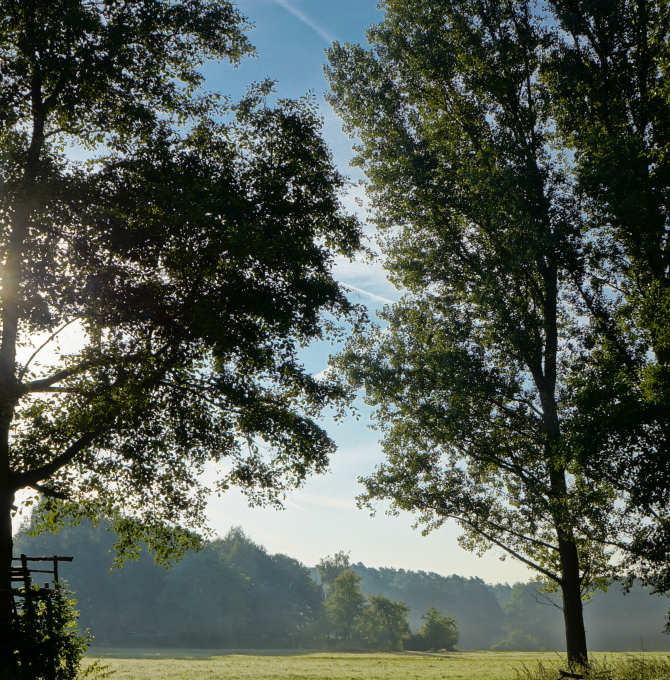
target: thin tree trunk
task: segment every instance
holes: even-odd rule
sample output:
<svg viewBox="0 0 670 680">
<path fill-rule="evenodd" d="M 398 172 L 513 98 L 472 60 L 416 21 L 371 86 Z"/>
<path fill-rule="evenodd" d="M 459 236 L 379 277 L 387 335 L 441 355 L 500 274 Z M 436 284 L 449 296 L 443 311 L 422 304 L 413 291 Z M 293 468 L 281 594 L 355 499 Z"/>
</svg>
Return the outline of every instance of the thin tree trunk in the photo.
<svg viewBox="0 0 670 680">
<path fill-rule="evenodd" d="M 588 666 L 588 654 L 581 596 L 581 581 L 579 555 L 572 531 L 572 522 L 567 505 L 569 493 L 565 469 L 556 469 L 550 473 L 550 481 L 552 492 L 557 503 L 553 518 L 558 540 L 558 549 L 561 568 L 561 585 L 563 600 L 563 608 L 567 658 L 570 666 Z M 559 429 L 557 412 L 554 401 L 549 432 L 554 435 L 554 441 L 558 440 Z M 553 447 L 550 443 L 546 449 L 547 460 L 551 462 Z"/>
<path fill-rule="evenodd" d="M 577 665 L 586 666 L 588 662 L 588 654 L 581 596 L 581 581 L 579 555 L 571 528 L 570 517 L 564 516 L 567 512 L 565 505 L 569 492 L 567 487 L 565 470 L 557 470 L 551 474 L 551 484 L 553 492 L 562 507 L 555 512 L 554 521 L 557 534 L 559 556 L 561 568 L 561 576 L 560 585 L 562 590 L 564 621 L 568 662 L 570 666 Z"/>
<path fill-rule="evenodd" d="M 12 583 L 11 578 L 12 553 L 13 549 L 11 513 L 11 507 L 13 503 L 14 493 L 8 490 L 6 486 L 0 483 L 0 673 L 10 674 L 16 670 L 14 656 L 15 642 L 12 631 L 13 599 L 11 592 Z"/>
<path fill-rule="evenodd" d="M 581 582 L 579 570 L 579 562 L 577 548 L 573 541 L 559 540 L 559 544 L 562 572 L 562 583 L 563 609 L 565 628 L 567 656 L 569 665 L 579 664 L 585 667 L 588 663 L 588 657 L 585 626 L 583 616 L 583 605 L 581 597 Z"/>
</svg>

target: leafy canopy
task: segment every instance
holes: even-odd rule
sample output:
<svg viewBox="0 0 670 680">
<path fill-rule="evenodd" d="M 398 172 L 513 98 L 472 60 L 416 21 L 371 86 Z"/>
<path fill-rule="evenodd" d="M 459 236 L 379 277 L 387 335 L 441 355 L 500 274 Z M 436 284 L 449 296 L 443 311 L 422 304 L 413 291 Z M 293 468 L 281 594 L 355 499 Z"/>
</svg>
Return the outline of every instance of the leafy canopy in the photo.
<svg viewBox="0 0 670 680">
<path fill-rule="evenodd" d="M 0 254 L 3 297 L 0 354 L 0 498 L 7 512 L 17 489 L 35 487 L 53 498 L 46 522 L 58 524 L 59 512 L 91 516 L 116 514 L 124 551 L 151 532 L 162 557 L 195 540 L 188 531 L 167 536 L 164 525 L 202 526 L 205 498 L 212 489 L 204 485 L 200 475 L 216 467 L 221 473 L 213 488 L 221 492 L 236 483 L 256 502 L 279 503 L 284 489 L 300 484 L 309 472 L 323 472 L 334 445 L 315 420 L 326 405 L 346 403 L 343 389 L 308 375 L 297 357 L 301 345 L 337 332 L 334 318 L 356 314 L 329 272 L 335 252 L 351 257 L 361 244 L 358 222 L 344 214 L 338 198 L 345 185 L 323 141 L 314 98 L 275 101 L 271 82 L 257 84 L 236 104 L 202 89 L 201 65 L 208 59 L 237 61 L 254 51 L 246 38 L 247 22 L 227 0 L 96 2 L 85 0 L 49 0 L 45 2 L 5 2 L 0 8 L 0 139 L 3 183 L 0 201 Z M 89 160 L 73 161 L 67 150 L 71 143 L 84 149 Z M 77 341 L 60 344 L 67 329 Z"/>
<path fill-rule="evenodd" d="M 331 98 L 347 129 L 361 140 L 355 162 L 365 170 L 373 211 L 391 279 L 406 291 L 401 301 L 380 314 L 386 326 L 353 335 L 347 350 L 334 360 L 353 387 L 363 387 L 382 433 L 387 462 L 364 481 L 367 491 L 363 500 L 391 499 L 393 509 L 415 511 L 428 531 L 455 517 L 464 530 L 462 545 L 478 552 L 497 545 L 562 586 L 567 555 L 582 564 L 579 587 L 586 591 L 606 581 L 607 553 L 596 539 L 606 537 L 608 519 L 615 510 L 613 488 L 583 474 L 568 443 L 573 404 L 568 386 L 575 357 L 581 355 L 582 322 L 575 313 L 571 271 L 582 264 L 581 249 L 588 233 L 564 149 L 557 145 L 548 89 L 539 75 L 555 38 L 532 3 L 417 2 L 385 2 L 386 20 L 368 30 L 369 47 L 336 44 L 329 53 Z"/>
</svg>

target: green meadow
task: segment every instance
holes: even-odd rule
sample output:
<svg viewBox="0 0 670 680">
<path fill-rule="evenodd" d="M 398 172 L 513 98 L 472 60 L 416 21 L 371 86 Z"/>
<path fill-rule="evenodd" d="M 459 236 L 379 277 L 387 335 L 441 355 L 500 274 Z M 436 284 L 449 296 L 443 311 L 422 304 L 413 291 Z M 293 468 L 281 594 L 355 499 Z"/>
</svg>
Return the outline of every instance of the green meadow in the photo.
<svg viewBox="0 0 670 680">
<path fill-rule="evenodd" d="M 208 653 L 201 651 L 180 650 L 176 653 L 166 650 L 126 650 L 105 650 L 103 662 L 115 671 L 114 680 L 226 680 L 452 680 L 504 680 L 517 678 L 516 669 L 533 668 L 540 660 L 546 665 L 558 663 L 562 658 L 554 653 L 476 652 L 462 652 L 442 654 L 410 653 L 384 654 L 308 653 L 302 654 L 275 652 L 265 654 L 253 653 Z M 594 654 L 596 659 L 630 656 L 621 654 Z M 647 657 L 669 656 L 651 653 Z"/>
</svg>

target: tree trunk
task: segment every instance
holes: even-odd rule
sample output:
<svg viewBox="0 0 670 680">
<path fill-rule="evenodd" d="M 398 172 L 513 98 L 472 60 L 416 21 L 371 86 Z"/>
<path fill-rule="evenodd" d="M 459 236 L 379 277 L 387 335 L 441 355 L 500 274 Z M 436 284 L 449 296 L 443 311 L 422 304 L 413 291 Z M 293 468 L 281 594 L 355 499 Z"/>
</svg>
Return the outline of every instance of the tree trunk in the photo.
<svg viewBox="0 0 670 680">
<path fill-rule="evenodd" d="M 565 628 L 567 656 L 570 667 L 577 664 L 585 667 L 588 663 L 588 657 L 585 626 L 583 616 L 583 606 L 581 596 L 581 582 L 579 570 L 579 559 L 576 545 L 572 540 L 559 540 L 559 544 L 562 572 L 562 585 L 563 609 Z"/>
<path fill-rule="evenodd" d="M 11 507 L 15 496 L 0 484 L 0 674 L 10 674 L 16 670 L 14 655 L 15 643 L 12 632 L 13 598 L 11 591 L 12 584 L 11 577 L 12 555 L 13 548 L 11 514 Z"/>
</svg>

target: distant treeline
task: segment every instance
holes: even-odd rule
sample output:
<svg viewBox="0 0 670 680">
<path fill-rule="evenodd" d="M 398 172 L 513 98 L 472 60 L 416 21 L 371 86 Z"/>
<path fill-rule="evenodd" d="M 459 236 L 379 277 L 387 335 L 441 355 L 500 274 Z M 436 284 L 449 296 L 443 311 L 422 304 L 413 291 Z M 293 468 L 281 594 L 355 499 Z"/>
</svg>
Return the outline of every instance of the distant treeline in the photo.
<svg viewBox="0 0 670 680">
<path fill-rule="evenodd" d="M 169 570 L 156 566 L 148 555 L 111 572 L 114 534 L 86 522 L 56 534 L 28 535 L 23 530 L 15 539 L 15 552 L 30 554 L 66 554 L 74 556 L 74 562 L 62 565 L 62 575 L 77 595 L 81 628 L 89 628 L 97 645 L 268 648 L 318 647 L 329 643 L 325 593 L 316 571 L 283 554 L 271 555 L 238 529 L 232 529 L 225 538 L 215 540 L 199 553 L 190 553 Z M 564 650 L 562 619 L 559 596 L 539 593 L 542 583 L 486 584 L 483 580 L 388 568 L 374 569 L 359 563 L 350 566 L 359 578 L 362 593 L 381 596 L 410 606 L 408 619 L 414 634 L 426 622 L 422 618 L 430 607 L 456 619 L 460 632 L 458 647 L 463 650 Z M 584 609 L 590 649 L 620 651 L 647 649 L 668 651 L 670 640 L 662 631 L 670 602 L 664 597 L 651 596 L 637 584 L 625 598 L 616 584 L 606 593 L 597 593 Z"/>
</svg>

